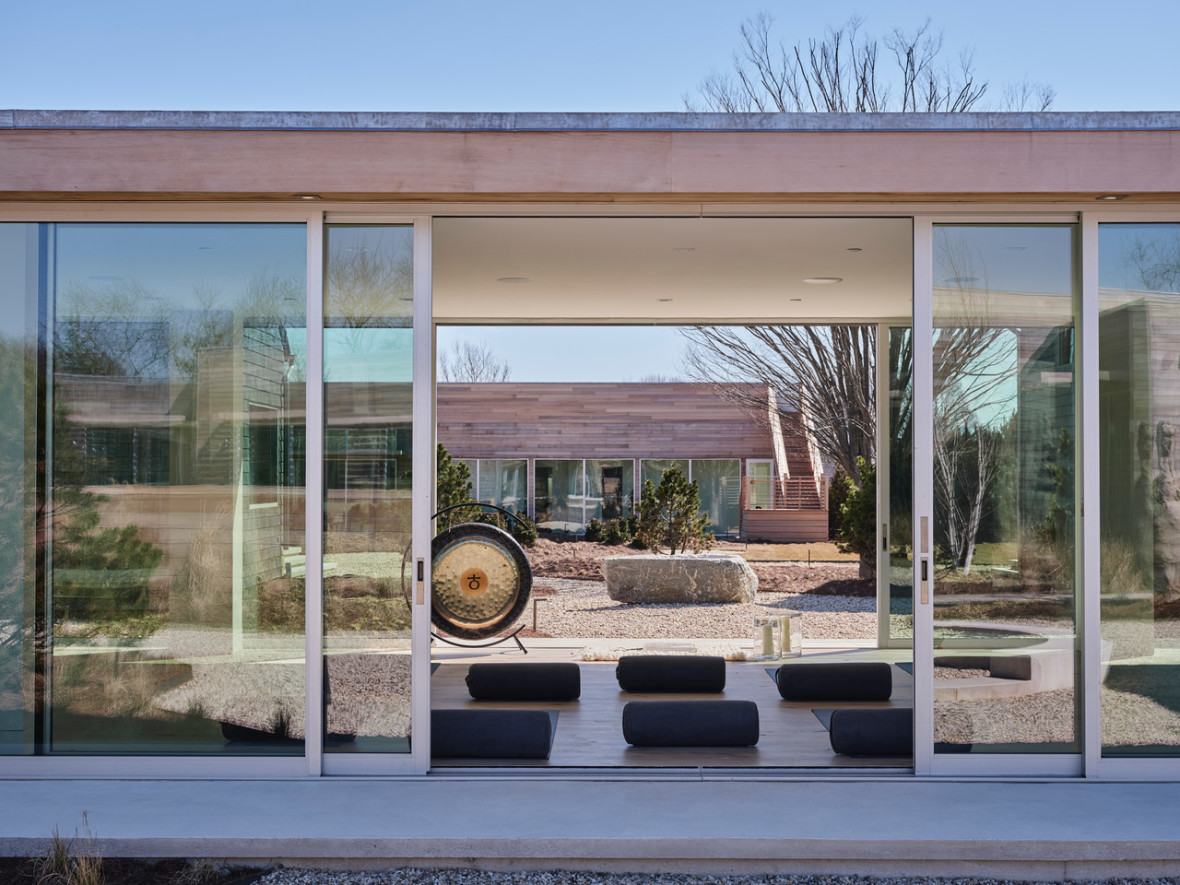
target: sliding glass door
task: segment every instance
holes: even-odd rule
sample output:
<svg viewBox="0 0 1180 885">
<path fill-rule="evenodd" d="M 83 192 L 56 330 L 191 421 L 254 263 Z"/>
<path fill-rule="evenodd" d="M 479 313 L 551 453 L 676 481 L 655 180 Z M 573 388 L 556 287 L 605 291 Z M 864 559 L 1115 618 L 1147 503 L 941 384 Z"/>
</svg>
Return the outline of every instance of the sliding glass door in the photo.
<svg viewBox="0 0 1180 885">
<path fill-rule="evenodd" d="M 1075 346 L 1079 288 L 1076 224 L 934 224 L 931 230 L 932 297 L 926 384 L 918 384 L 920 415 L 929 436 L 918 440 L 926 504 L 916 531 L 918 604 L 915 647 L 919 692 L 931 699 L 930 721 L 918 733 L 933 745 L 926 748 L 931 772 L 1072 774 L 1081 772 L 1080 591 L 1076 511 L 1079 445 Z"/>
<path fill-rule="evenodd" d="M 322 362 L 323 504 L 321 572 L 322 614 L 322 742 L 325 774 L 424 772 L 429 764 L 428 634 L 429 610 L 426 540 L 433 472 L 430 335 L 421 331 L 418 318 L 424 317 L 429 330 L 429 272 L 423 269 L 421 241 L 425 233 L 413 224 L 326 224 L 324 234 Z"/>
</svg>

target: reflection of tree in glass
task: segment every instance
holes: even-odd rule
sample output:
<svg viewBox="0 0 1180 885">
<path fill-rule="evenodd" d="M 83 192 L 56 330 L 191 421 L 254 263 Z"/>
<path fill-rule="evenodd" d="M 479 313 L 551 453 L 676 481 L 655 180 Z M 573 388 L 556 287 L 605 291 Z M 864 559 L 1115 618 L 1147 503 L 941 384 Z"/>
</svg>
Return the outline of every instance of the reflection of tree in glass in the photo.
<svg viewBox="0 0 1180 885">
<path fill-rule="evenodd" d="M 250 279 L 236 298 L 226 297 L 223 293 L 195 283 L 186 303 L 171 304 L 136 281 L 128 280 L 102 287 L 67 284 L 58 298 L 54 359 L 55 373 L 106 377 L 166 378 L 190 380 L 196 377 L 200 351 L 234 346 L 237 327 L 280 329 L 304 327 L 305 288 L 301 280 L 259 273 Z"/>
<path fill-rule="evenodd" d="M 0 338 L 0 409 L 9 419 L 0 423 L 0 710 L 19 708 L 18 696 L 22 683 L 22 649 L 32 626 L 21 624 L 25 608 L 24 591 L 32 539 L 25 532 L 26 518 L 32 508 L 32 492 L 26 481 L 26 435 L 28 431 L 22 418 L 26 402 L 35 394 L 36 366 L 26 355 L 23 342 L 19 339 Z"/>
<path fill-rule="evenodd" d="M 168 364 L 169 327 L 166 307 L 161 299 L 133 280 L 106 286 L 66 286 L 59 299 L 54 346 L 55 373 L 108 377 L 160 378 L 167 376 Z"/>
<path fill-rule="evenodd" d="M 382 327 L 390 325 L 389 318 L 408 317 L 412 314 L 413 278 L 412 256 L 394 244 L 387 245 L 382 237 L 376 243 L 331 249 L 325 273 L 325 312 L 328 326 L 354 328 Z"/>
<path fill-rule="evenodd" d="M 981 531 L 994 513 L 997 482 L 1001 472 L 1002 453 L 1013 440 L 1005 440 L 1005 429 L 1016 429 L 1010 419 L 1016 408 L 1017 336 L 1010 319 L 993 317 L 993 294 L 989 286 L 987 261 L 972 241 L 970 231 L 942 228 L 935 234 L 934 426 L 934 474 L 936 540 L 956 567 L 969 574 Z"/>
<path fill-rule="evenodd" d="M 1168 225 L 1176 230 L 1169 239 L 1156 233 L 1149 239 L 1140 238 L 1131 243 L 1127 251 L 1126 262 L 1128 266 L 1139 279 L 1144 290 L 1162 292 L 1180 292 L 1180 226 Z"/>
</svg>

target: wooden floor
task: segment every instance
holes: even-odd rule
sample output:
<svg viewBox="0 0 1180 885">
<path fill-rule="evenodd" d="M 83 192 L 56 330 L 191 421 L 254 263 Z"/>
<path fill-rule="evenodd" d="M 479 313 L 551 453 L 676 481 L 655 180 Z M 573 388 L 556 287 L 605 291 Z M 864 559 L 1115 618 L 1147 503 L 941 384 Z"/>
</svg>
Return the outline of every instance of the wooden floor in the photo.
<svg viewBox="0 0 1180 885">
<path fill-rule="evenodd" d="M 827 769 L 884 768 L 903 771 L 912 767 L 911 757 L 848 757 L 831 752 L 827 731 L 812 711 L 820 707 L 911 707 L 913 700 L 912 676 L 900 667 L 893 665 L 894 694 L 889 702 L 802 703 L 782 701 L 768 669 L 778 665 L 753 663 L 727 663 L 726 691 L 722 694 L 659 695 L 621 692 L 615 678 L 615 663 L 581 663 L 582 698 L 571 702 L 479 702 L 471 699 L 464 683 L 468 663 L 439 663 L 432 677 L 432 705 L 435 709 L 480 708 L 556 710 L 559 714 L 552 751 L 548 760 L 437 759 L 431 767 L 624 768 L 710 768 L 717 767 Z M 635 748 L 623 740 L 621 721 L 622 710 L 627 701 L 657 698 L 744 699 L 758 703 L 761 735 L 757 746 L 748 748 Z M 809 660 L 909 660 L 909 652 L 854 651 L 807 656 Z"/>
</svg>

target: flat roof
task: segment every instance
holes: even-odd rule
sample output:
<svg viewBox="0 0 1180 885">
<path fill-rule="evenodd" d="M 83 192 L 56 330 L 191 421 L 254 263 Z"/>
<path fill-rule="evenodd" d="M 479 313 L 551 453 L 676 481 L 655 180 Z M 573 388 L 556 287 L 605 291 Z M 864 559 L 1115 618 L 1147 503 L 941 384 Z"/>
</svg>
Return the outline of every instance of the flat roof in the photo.
<svg viewBox="0 0 1180 885">
<path fill-rule="evenodd" d="M 0 109 L 0 129 L 229 130 L 531 132 L 607 131 L 664 132 L 703 131 L 771 132 L 776 131 L 924 132 L 1151 131 L 1180 130 L 1180 112 L 1083 111 L 967 113 L 747 113 L 655 112 L 651 113 L 477 112 L 396 112 L 73 110 Z"/>
</svg>

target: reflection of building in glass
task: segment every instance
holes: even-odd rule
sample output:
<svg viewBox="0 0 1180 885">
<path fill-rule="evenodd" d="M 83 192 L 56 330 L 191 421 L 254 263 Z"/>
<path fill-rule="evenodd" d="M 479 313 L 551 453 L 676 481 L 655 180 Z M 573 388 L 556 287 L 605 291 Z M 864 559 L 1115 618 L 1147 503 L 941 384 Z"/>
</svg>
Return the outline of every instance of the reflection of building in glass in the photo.
<svg viewBox="0 0 1180 885">
<path fill-rule="evenodd" d="M 285 531 L 299 502 L 290 492 L 293 471 L 290 368 L 293 362 L 285 328 L 275 325 L 238 328 L 238 346 L 194 346 L 194 375 L 169 375 L 169 357 L 177 336 L 170 322 L 134 323 L 94 318 L 59 324 L 56 357 L 65 371 L 54 372 L 58 444 L 69 448 L 56 454 L 56 483 L 73 482 L 101 494 L 104 523 L 136 525 L 142 538 L 166 551 L 156 582 L 172 578 L 180 569 L 193 534 L 218 522 L 219 548 L 231 560 L 237 531 L 242 587 L 251 588 L 282 573 L 282 547 L 300 542 Z M 86 358 L 79 341 L 104 342 L 100 355 L 111 354 L 112 342 L 127 340 L 127 328 L 140 327 L 133 352 L 122 360 Z M 232 328 L 233 316 L 227 313 L 219 318 Z"/>
<path fill-rule="evenodd" d="M 645 481 L 659 482 L 664 470 L 675 465 L 699 485 L 702 507 L 716 535 L 780 541 L 827 540 L 826 478 L 797 414 L 782 415 L 764 395 L 765 408 L 757 415 L 720 397 L 710 385 L 694 383 L 503 383 L 473 384 L 443 383 L 437 386 L 438 439 L 454 457 L 469 464 L 477 499 L 531 516 L 541 530 L 580 535 L 591 519 L 606 520 L 631 515 Z"/>
</svg>

